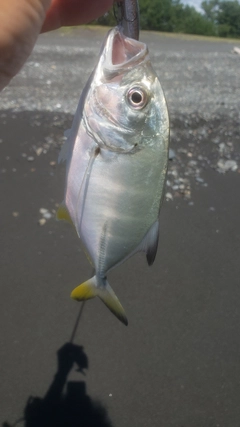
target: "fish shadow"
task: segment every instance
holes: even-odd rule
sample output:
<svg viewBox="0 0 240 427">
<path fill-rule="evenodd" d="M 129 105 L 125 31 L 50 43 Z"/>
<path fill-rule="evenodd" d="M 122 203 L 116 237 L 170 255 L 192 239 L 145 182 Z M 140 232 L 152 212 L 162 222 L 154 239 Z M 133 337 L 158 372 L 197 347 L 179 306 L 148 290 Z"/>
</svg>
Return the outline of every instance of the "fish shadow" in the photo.
<svg viewBox="0 0 240 427">
<path fill-rule="evenodd" d="M 57 352 L 58 368 L 53 381 L 48 390 L 44 398 L 34 397 L 30 396 L 25 407 L 23 417 L 12 424 L 4 422 L 1 427 L 13 427 L 20 423 L 24 423 L 24 427 L 113 427 L 108 418 L 107 412 L 103 406 L 98 402 L 91 399 L 86 392 L 86 385 L 84 381 L 71 381 L 67 382 L 68 375 L 76 363 L 79 372 L 84 373 L 84 369 L 88 369 L 88 358 L 84 351 L 83 347 L 70 343 L 65 343 Z"/>
</svg>

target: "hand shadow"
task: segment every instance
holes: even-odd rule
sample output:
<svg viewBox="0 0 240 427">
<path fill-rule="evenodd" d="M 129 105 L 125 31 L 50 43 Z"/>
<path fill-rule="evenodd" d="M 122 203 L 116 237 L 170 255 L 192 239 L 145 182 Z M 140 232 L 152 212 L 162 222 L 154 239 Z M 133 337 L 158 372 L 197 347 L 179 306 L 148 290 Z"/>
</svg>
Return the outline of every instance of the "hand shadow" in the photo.
<svg viewBox="0 0 240 427">
<path fill-rule="evenodd" d="M 66 343 L 57 351 L 58 365 L 58 369 L 53 381 L 48 390 L 44 398 L 34 397 L 29 396 L 24 412 L 23 418 L 12 425 L 4 422 L 1 427 L 14 427 L 19 422 L 24 421 L 24 427 L 112 427 L 107 415 L 107 412 L 101 404 L 93 401 L 86 393 L 86 385 L 84 381 L 73 381 L 67 382 L 67 377 L 76 362 L 78 367 L 78 371 L 84 373 L 83 370 L 88 368 L 88 360 L 86 355 L 83 350 L 83 347 L 75 345 L 71 343 Z M 64 394 L 64 386 L 67 383 L 67 388 Z"/>
</svg>

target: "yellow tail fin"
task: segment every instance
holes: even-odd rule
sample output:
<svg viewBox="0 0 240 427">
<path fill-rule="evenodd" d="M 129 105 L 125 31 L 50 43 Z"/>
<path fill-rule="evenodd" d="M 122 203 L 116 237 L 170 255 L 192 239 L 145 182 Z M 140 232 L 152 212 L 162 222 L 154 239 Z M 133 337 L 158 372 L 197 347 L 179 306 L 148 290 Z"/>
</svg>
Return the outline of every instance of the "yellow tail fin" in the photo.
<svg viewBox="0 0 240 427">
<path fill-rule="evenodd" d="M 109 284 L 106 279 L 98 278 L 95 276 L 90 279 L 77 287 L 72 291 L 71 296 L 74 299 L 78 301 L 82 301 L 93 298 L 97 295 L 109 309 L 120 321 L 126 325 L 128 325 L 128 321 L 124 310 L 121 304 L 113 290 Z"/>
</svg>

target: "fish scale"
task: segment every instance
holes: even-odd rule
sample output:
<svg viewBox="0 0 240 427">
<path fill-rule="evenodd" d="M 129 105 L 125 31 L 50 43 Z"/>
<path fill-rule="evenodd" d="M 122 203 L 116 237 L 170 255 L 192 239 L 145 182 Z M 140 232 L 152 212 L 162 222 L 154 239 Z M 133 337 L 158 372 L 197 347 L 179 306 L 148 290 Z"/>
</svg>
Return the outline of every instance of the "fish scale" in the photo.
<svg viewBox="0 0 240 427">
<path fill-rule="evenodd" d="M 124 309 L 107 280 L 107 273 L 137 252 L 145 252 L 148 264 L 152 264 L 157 253 L 160 208 L 162 200 L 168 160 L 169 128 L 168 114 L 164 95 L 159 81 L 152 67 L 146 44 L 126 37 L 117 26 L 109 32 L 104 42 L 98 62 L 82 93 L 72 127 L 68 134 L 68 138 L 60 154 L 60 160 L 66 160 L 66 180 L 64 201 L 57 218 L 70 220 L 76 229 L 95 269 L 95 276 L 73 289 L 71 296 L 76 300 L 81 301 L 98 296 L 118 319 L 124 323 L 128 323 Z"/>
</svg>

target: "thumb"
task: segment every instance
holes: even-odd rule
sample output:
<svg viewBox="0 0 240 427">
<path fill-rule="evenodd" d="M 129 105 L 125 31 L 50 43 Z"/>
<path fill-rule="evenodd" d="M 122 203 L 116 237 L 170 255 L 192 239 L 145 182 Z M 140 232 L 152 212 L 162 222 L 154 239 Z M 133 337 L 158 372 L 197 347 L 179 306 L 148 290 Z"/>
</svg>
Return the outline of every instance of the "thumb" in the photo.
<svg viewBox="0 0 240 427">
<path fill-rule="evenodd" d="M 18 72 L 30 54 L 33 48 L 42 26 L 46 15 L 46 11 L 51 4 L 51 0 L 0 0 L 0 90 L 2 90 Z"/>
</svg>

